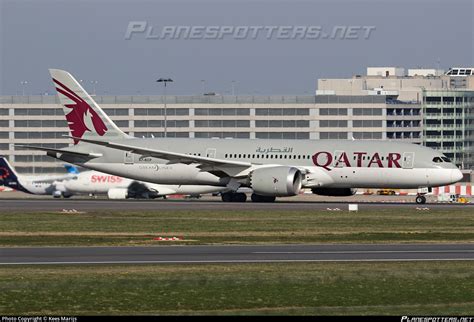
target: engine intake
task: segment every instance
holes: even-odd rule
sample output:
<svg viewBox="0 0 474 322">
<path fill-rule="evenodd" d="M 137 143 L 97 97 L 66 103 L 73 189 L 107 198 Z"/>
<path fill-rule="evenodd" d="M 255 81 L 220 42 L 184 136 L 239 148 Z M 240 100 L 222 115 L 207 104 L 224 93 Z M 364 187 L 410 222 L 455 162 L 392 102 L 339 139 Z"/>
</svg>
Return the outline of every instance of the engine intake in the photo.
<svg viewBox="0 0 474 322">
<path fill-rule="evenodd" d="M 273 196 L 278 197 L 298 195 L 302 185 L 302 177 L 301 173 L 297 168 L 282 166 L 274 166 L 276 167 L 259 168 L 251 172 L 250 177 L 250 187 L 253 189 L 254 193 L 264 196 Z"/>
</svg>

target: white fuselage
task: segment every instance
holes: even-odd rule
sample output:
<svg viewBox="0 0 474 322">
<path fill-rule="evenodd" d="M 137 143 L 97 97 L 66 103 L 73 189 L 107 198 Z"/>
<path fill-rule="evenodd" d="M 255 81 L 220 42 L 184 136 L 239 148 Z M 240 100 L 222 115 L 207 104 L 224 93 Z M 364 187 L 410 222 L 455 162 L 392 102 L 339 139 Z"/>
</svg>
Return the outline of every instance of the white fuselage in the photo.
<svg viewBox="0 0 474 322">
<path fill-rule="evenodd" d="M 221 160 L 248 162 L 252 164 L 249 168 L 234 176 L 244 178 L 256 168 L 282 165 L 305 169 L 305 175 L 302 187 L 360 188 L 412 188 L 440 186 L 458 181 L 463 176 L 454 164 L 448 162 L 436 163 L 433 159 L 443 154 L 431 149 L 412 144 L 376 141 L 340 141 L 326 140 L 322 141 L 306 140 L 297 141 L 265 140 L 161 139 L 128 139 L 120 141 L 126 144 L 215 158 Z M 195 185 L 215 185 L 226 186 L 229 181 L 207 169 L 203 170 L 198 164 L 187 164 L 170 162 L 166 160 L 134 154 L 101 146 L 81 144 L 78 149 L 103 155 L 84 162 L 69 159 L 68 162 L 76 163 L 91 169 L 138 180 L 162 184 Z M 245 181 L 241 181 L 242 186 L 248 186 Z"/>
<path fill-rule="evenodd" d="M 18 182 L 25 191 L 31 194 L 38 195 L 52 195 L 56 190 L 55 185 L 57 181 L 50 182 L 44 181 L 38 181 L 32 177 L 18 177 Z M 11 187 L 14 189 L 21 190 L 21 187 L 16 188 L 12 185 Z"/>
</svg>

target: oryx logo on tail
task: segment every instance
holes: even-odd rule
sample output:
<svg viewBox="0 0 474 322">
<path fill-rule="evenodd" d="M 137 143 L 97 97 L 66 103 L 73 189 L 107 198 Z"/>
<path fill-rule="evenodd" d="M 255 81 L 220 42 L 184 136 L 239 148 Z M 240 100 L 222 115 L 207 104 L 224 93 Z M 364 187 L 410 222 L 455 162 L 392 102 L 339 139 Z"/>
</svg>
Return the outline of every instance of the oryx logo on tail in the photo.
<svg viewBox="0 0 474 322">
<path fill-rule="evenodd" d="M 9 177 L 10 175 L 10 174 L 7 168 L 1 167 L 0 168 L 0 179 L 5 179 Z"/>
<path fill-rule="evenodd" d="M 53 78 L 53 80 L 56 85 L 56 90 L 63 95 L 75 103 L 63 105 L 72 110 L 68 114 L 67 112 L 66 117 L 72 136 L 78 138 L 82 138 L 82 137 L 86 131 L 92 131 L 86 123 L 86 117 L 88 117 L 92 122 L 95 131 L 99 136 L 103 136 L 107 132 L 108 128 L 93 108 L 85 101 L 65 85 L 57 80 Z M 74 144 L 77 144 L 80 140 L 74 139 Z"/>
</svg>

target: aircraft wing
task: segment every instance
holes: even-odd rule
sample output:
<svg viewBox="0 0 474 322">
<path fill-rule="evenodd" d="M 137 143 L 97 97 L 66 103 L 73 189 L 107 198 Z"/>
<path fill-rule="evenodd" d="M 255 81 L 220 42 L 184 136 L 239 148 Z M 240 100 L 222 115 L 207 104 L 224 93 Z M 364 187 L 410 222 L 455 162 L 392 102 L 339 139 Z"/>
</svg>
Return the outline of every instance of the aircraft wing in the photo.
<svg viewBox="0 0 474 322">
<path fill-rule="evenodd" d="M 215 174 L 219 176 L 223 172 L 227 176 L 235 176 L 247 169 L 252 167 L 252 163 L 248 162 L 234 161 L 191 155 L 167 151 L 153 149 L 111 142 L 73 137 L 73 139 L 83 141 L 89 143 L 138 154 L 157 158 L 167 160 L 171 163 L 199 164 L 199 166 L 203 171 L 207 171 Z"/>
<path fill-rule="evenodd" d="M 61 150 L 62 149 L 47 148 L 35 146 L 23 145 L 16 145 L 14 146 L 19 147 L 27 149 L 37 150 L 49 152 L 64 154 L 68 154 L 78 156 L 94 158 L 102 156 L 101 154 L 91 153 L 85 153 L 73 151 Z"/>
</svg>

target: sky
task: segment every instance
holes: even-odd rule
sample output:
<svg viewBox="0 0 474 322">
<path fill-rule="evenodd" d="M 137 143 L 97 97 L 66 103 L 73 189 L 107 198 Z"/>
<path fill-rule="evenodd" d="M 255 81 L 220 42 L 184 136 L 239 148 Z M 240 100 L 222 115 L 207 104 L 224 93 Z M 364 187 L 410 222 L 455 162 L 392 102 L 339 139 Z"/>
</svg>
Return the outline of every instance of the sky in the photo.
<svg viewBox="0 0 474 322">
<path fill-rule="evenodd" d="M 162 95 L 163 86 L 155 81 L 160 78 L 170 78 L 174 81 L 167 86 L 167 94 L 192 95 L 213 92 L 224 95 L 314 95 L 318 78 L 346 78 L 356 74 L 366 74 L 366 66 L 400 66 L 404 68 L 474 66 L 473 23 L 474 9 L 473 0 L 440 1 L 436 0 L 324 0 L 318 1 L 284 0 L 189 0 L 137 1 L 85 0 L 74 1 L 30 0 L 0 0 L 0 95 L 22 95 L 55 94 L 47 68 L 65 69 L 82 81 L 86 90 L 101 95 Z M 246 29 L 250 26 L 270 27 L 275 26 L 283 33 L 279 36 L 266 37 L 266 33 L 259 33 L 258 37 L 229 35 L 217 39 L 211 34 L 198 33 L 196 37 L 168 37 L 164 39 L 148 39 L 146 32 L 134 32 L 127 40 L 127 28 L 138 21 L 152 37 L 172 28 L 213 27 L 220 31 L 227 26 Z M 288 37 L 297 26 L 319 28 L 320 37 Z M 370 34 L 366 37 L 361 27 L 370 28 Z M 346 28 L 346 33 L 341 37 L 341 28 Z M 323 39 L 323 33 L 330 36 Z"/>
</svg>

